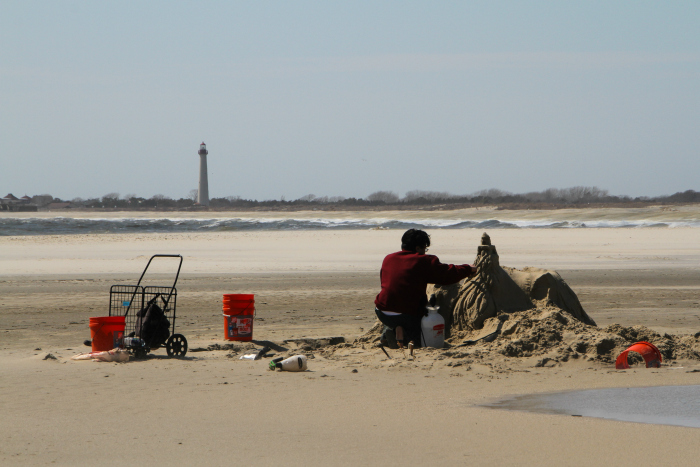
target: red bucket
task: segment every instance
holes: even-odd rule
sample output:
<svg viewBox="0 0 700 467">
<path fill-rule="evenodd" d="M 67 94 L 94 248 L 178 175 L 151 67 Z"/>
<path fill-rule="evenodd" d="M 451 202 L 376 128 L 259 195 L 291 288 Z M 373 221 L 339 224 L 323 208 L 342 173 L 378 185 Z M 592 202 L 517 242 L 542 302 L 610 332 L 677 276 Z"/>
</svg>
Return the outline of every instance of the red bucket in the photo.
<svg viewBox="0 0 700 467">
<path fill-rule="evenodd" d="M 223 294 L 223 311 L 224 319 L 225 339 L 231 341 L 252 341 L 253 327 L 255 313 L 254 294 Z"/>
<path fill-rule="evenodd" d="M 91 332 L 92 346 L 92 351 L 94 352 L 111 350 L 121 345 L 124 334 L 125 326 L 125 316 L 109 316 L 107 317 L 93 317 L 89 318 L 89 327 Z"/>
<path fill-rule="evenodd" d="M 628 369 L 630 368 L 627 357 L 629 352 L 637 352 L 643 357 L 647 368 L 659 368 L 662 361 L 662 357 L 660 352 L 656 346 L 648 342 L 641 341 L 635 343 L 620 354 L 616 360 L 616 369 Z"/>
</svg>

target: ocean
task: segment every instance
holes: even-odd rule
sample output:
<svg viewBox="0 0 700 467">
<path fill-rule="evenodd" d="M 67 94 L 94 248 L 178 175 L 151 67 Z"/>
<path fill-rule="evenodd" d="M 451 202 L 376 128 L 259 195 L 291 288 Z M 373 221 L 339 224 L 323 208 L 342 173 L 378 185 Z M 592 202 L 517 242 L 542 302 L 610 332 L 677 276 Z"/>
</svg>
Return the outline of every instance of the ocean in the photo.
<svg viewBox="0 0 700 467">
<path fill-rule="evenodd" d="M 157 233 L 244 231 L 336 230 L 390 229 L 403 230 L 411 228 L 426 229 L 568 229 L 591 228 L 659 228 L 700 227 L 700 218 L 696 216 L 649 216 L 640 219 L 639 212 L 626 218 L 620 214 L 595 216 L 582 210 L 584 215 L 566 217 L 566 213 L 547 214 L 522 211 L 519 217 L 516 212 L 508 212 L 498 217 L 499 211 L 490 211 L 491 216 L 477 215 L 460 215 L 453 212 L 435 213 L 393 213 L 384 217 L 371 217 L 372 213 L 353 213 L 314 217 L 290 213 L 286 216 L 281 213 L 235 217 L 217 217 L 213 216 L 181 217 L 180 213 L 167 214 L 162 212 L 150 218 L 145 212 L 131 218 L 127 212 L 105 217 L 59 216 L 0 216 L 0 236 L 63 235 L 86 234 Z"/>
</svg>

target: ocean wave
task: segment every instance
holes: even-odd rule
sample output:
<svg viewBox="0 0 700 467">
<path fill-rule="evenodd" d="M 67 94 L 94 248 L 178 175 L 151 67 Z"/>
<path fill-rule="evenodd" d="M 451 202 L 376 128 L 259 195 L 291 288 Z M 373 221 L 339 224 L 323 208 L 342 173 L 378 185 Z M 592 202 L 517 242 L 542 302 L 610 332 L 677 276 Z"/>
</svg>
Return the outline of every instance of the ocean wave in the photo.
<svg viewBox="0 0 700 467">
<path fill-rule="evenodd" d="M 211 232 L 240 231 L 339 230 L 387 229 L 404 230 L 411 228 L 426 229 L 518 229 L 615 228 L 657 228 L 700 227 L 700 221 L 661 222 L 648 220 L 589 220 L 585 221 L 569 220 L 507 220 L 489 219 L 485 220 L 445 219 L 398 219 L 376 218 L 365 219 L 347 218 L 314 218 L 308 219 L 286 218 L 143 218 L 82 218 L 57 217 L 53 218 L 0 218 L 0 236 L 96 234 L 146 233 Z"/>
</svg>

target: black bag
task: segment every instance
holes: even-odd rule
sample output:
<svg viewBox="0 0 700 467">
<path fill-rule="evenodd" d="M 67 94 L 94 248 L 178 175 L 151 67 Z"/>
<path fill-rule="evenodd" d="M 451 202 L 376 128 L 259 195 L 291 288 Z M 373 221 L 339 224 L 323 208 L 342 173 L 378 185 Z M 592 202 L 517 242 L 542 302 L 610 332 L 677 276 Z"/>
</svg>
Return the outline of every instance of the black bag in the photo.
<svg viewBox="0 0 700 467">
<path fill-rule="evenodd" d="M 138 312 L 135 327 L 135 336 L 141 338 L 149 348 L 157 348 L 165 344 L 170 335 L 170 323 L 163 311 L 155 302 L 160 296 L 160 294 L 149 301 L 145 307 Z"/>
</svg>

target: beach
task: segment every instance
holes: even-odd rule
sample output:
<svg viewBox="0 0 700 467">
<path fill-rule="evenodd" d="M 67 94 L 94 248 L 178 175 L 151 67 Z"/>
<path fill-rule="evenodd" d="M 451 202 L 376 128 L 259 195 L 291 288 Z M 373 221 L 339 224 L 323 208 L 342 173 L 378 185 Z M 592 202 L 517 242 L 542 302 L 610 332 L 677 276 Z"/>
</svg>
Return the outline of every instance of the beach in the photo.
<svg viewBox="0 0 700 467">
<path fill-rule="evenodd" d="M 532 359 L 496 357 L 466 362 L 420 349 L 413 360 L 394 350 L 390 360 L 380 351 L 349 346 L 329 350 L 316 344 L 337 336 L 351 343 L 375 324 L 373 300 L 379 290 L 379 268 L 384 255 L 399 249 L 402 229 L 368 228 L 362 229 L 109 233 L 100 234 L 0 236 L 0 407 L 2 414 L 0 460 L 4 465 L 83 464 L 117 465 L 129 461 L 150 463 L 296 465 L 400 465 L 408 462 L 495 465 L 616 465 L 651 464 L 695 465 L 700 451 L 700 429 L 497 410 L 481 406 L 508 396 L 579 389 L 700 384 L 700 360 L 676 360 L 656 369 L 615 370 L 612 365 L 578 359 L 543 368 Z M 646 326 L 662 334 L 692 335 L 700 331 L 700 242 L 696 227 L 504 229 L 487 230 L 504 266 L 556 269 L 578 296 L 585 311 L 602 327 L 614 323 Z M 87 349 L 81 343 L 89 337 L 88 317 L 108 315 L 110 285 L 136 283 L 151 254 L 182 254 L 184 263 L 177 284 L 177 331 L 187 337 L 190 350 L 184 359 L 169 359 L 161 348 L 150 359 L 119 364 L 72 361 L 70 357 Z M 271 341 L 310 356 L 308 373 L 271 372 L 267 368 L 269 358 L 258 361 L 238 360 L 248 346 L 226 347 L 220 298 L 227 293 L 255 293 L 254 340 Z M 430 253 L 449 263 L 472 263 L 483 229 L 432 229 Z M 173 281 L 174 265 L 166 259 L 154 262 L 149 279 L 166 286 Z M 660 210 L 636 215 L 640 220 L 687 221 L 686 217 Z M 507 213 L 512 222 L 536 215 Z M 583 211 L 566 219 L 597 218 Z M 391 218 L 395 213 L 371 213 L 375 218 Z M 452 214 L 424 214 L 442 221 Z M 303 213 L 295 217 L 323 217 L 316 213 Z"/>
</svg>

